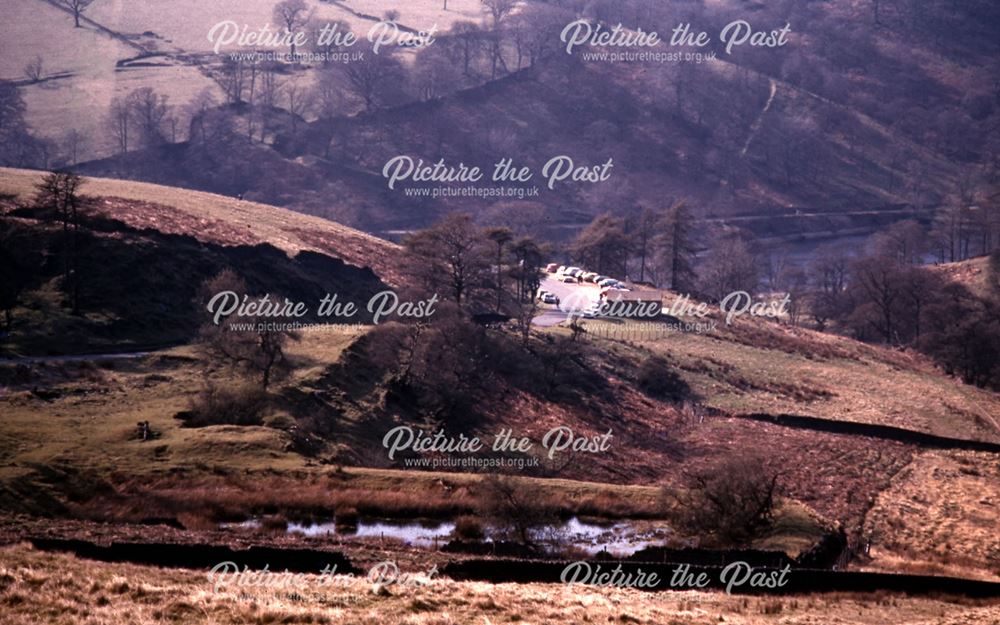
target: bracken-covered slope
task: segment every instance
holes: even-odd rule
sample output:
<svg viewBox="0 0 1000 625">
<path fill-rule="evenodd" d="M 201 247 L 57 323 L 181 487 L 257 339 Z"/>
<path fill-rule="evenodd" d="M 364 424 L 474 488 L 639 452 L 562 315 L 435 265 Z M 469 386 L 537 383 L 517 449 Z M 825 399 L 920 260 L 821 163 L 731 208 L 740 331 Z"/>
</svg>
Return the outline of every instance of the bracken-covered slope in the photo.
<svg viewBox="0 0 1000 625">
<path fill-rule="evenodd" d="M 97 210 L 105 216 L 120 221 L 133 228 L 150 228 L 165 234 L 178 234 L 191 236 L 202 242 L 223 245 L 254 245 L 262 243 L 273 245 L 291 255 L 307 250 L 338 258 L 358 267 L 369 267 L 382 279 L 391 284 L 399 281 L 398 247 L 389 242 L 328 220 L 301 214 L 282 208 L 215 194 L 133 181 L 87 177 L 82 191 L 85 195 L 98 197 Z M 0 194 L 26 200 L 32 197 L 44 172 L 0 168 Z"/>
</svg>

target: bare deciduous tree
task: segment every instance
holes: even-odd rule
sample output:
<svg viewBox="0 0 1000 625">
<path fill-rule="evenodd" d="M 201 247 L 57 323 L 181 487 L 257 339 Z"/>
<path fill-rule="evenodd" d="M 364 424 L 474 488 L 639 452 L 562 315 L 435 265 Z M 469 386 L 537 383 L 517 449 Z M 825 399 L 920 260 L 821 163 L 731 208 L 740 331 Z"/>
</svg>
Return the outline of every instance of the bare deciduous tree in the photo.
<svg viewBox="0 0 1000 625">
<path fill-rule="evenodd" d="M 745 240 L 739 236 L 731 234 L 723 234 L 716 237 L 710 246 L 706 262 L 699 269 L 699 288 L 703 294 L 714 301 L 718 301 L 733 292 L 744 291 L 753 295 L 757 290 L 760 280 L 758 260 Z"/>
<path fill-rule="evenodd" d="M 204 143 L 207 135 L 206 116 L 208 112 L 217 106 L 217 102 L 213 92 L 210 88 L 206 88 L 201 91 L 190 101 L 185 105 L 184 110 L 187 116 L 190 121 L 189 125 L 188 136 L 189 141 L 197 143 Z"/>
<path fill-rule="evenodd" d="M 289 80 L 285 86 L 285 101 L 287 105 L 287 109 L 291 116 L 291 129 L 294 134 L 296 132 L 298 120 L 302 118 L 312 106 L 314 102 L 313 97 L 313 92 L 300 85 L 296 80 Z"/>
<path fill-rule="evenodd" d="M 455 22 L 452 26 L 451 31 L 453 39 L 456 43 L 453 48 L 461 58 L 463 75 L 469 76 L 474 61 L 481 46 L 482 34 L 482 30 L 476 23 L 466 20 L 461 20 Z"/>
<path fill-rule="evenodd" d="M 305 0 L 283 0 L 276 4 L 273 10 L 273 19 L 277 22 L 290 33 L 294 34 L 302 29 L 308 23 L 312 16 L 312 14 Z M 290 47 L 291 56 L 294 57 L 296 52 L 296 47 L 293 41 Z"/>
<path fill-rule="evenodd" d="M 144 87 L 133 90 L 126 99 L 126 106 L 131 109 L 131 118 L 134 123 L 139 138 L 147 148 L 161 144 L 166 141 L 165 126 L 169 111 L 166 96 L 156 93 L 151 87 Z"/>
<path fill-rule="evenodd" d="M 64 135 L 62 142 L 62 148 L 68 164 L 72 165 L 78 163 L 82 152 L 86 150 L 89 144 L 89 136 L 77 129 L 73 129 Z"/>
<path fill-rule="evenodd" d="M 474 295 L 476 291 L 480 291 L 489 284 L 489 252 L 482 234 L 474 225 L 470 215 L 462 213 L 452 213 L 431 227 L 408 236 L 403 242 L 406 252 L 415 259 L 408 266 L 413 267 L 416 281 L 428 292 L 448 291 L 457 306 L 464 306 Z"/>
<path fill-rule="evenodd" d="M 808 268 L 809 278 L 812 284 L 812 291 L 809 296 L 810 306 L 810 313 L 819 330 L 823 331 L 830 320 L 842 318 L 846 314 L 848 304 L 846 293 L 851 258 L 839 244 L 818 248 L 815 258 Z"/>
<path fill-rule="evenodd" d="M 503 64 L 506 70 L 506 64 L 503 59 L 503 43 L 502 38 L 503 34 L 502 25 L 505 20 L 517 5 L 517 0 L 481 0 L 491 19 L 491 31 L 489 35 L 491 58 L 491 79 L 496 77 L 498 63 Z"/>
<path fill-rule="evenodd" d="M 686 491 L 666 493 L 667 497 L 678 504 L 678 523 L 692 534 L 712 536 L 725 546 L 744 546 L 762 533 L 771 523 L 779 492 L 779 472 L 762 458 L 754 456 L 738 457 L 734 456 L 707 468 L 687 474 Z"/>
<path fill-rule="evenodd" d="M 490 474 L 483 478 L 478 487 L 480 498 L 480 506 L 484 515 L 502 532 L 524 544 L 531 544 L 533 540 L 532 531 L 547 524 L 554 522 L 556 515 L 539 502 L 535 494 L 526 482 L 513 477 L 495 474 Z"/>
<path fill-rule="evenodd" d="M 73 14 L 76 28 L 80 28 L 80 19 L 82 14 L 95 0 L 59 0 L 61 4 L 70 10 Z"/>
<path fill-rule="evenodd" d="M 35 200 L 36 205 L 53 213 L 62 224 L 63 244 L 63 288 L 69 296 L 73 314 L 80 314 L 80 250 L 79 239 L 80 209 L 83 202 L 79 191 L 85 180 L 76 174 L 67 172 L 54 172 L 45 176 L 38 185 Z"/>
<path fill-rule="evenodd" d="M 348 88 L 363 101 L 366 110 L 373 110 L 396 99 L 399 94 L 400 87 L 405 81 L 406 74 L 400 62 L 390 53 L 375 54 L 366 49 L 362 58 L 349 63 L 338 66 L 344 77 Z"/>
<path fill-rule="evenodd" d="M 116 143 L 119 153 L 123 155 L 129 150 L 129 140 L 130 128 L 132 124 L 132 110 L 127 101 L 118 97 L 114 97 L 111 102 L 108 115 L 106 119 L 106 125 L 109 131 Z"/>
<path fill-rule="evenodd" d="M 436 99 L 454 91 L 460 86 L 461 73 L 458 68 L 449 58 L 443 47 L 437 46 L 430 46 L 421 51 L 417 56 L 411 76 L 414 84 L 414 91 L 420 99 L 426 101 Z"/>
<path fill-rule="evenodd" d="M 288 320 L 280 318 L 271 318 L 239 316 L 230 316 L 217 323 L 210 321 L 203 324 L 200 333 L 201 344 L 207 353 L 224 361 L 234 367 L 245 369 L 260 375 L 261 386 L 265 391 L 277 377 L 288 373 L 292 366 L 285 353 L 285 347 L 290 340 L 299 340 L 299 334 L 278 328 Z M 206 281 L 200 290 L 198 302 L 203 307 L 218 293 L 229 291 L 241 296 L 247 293 L 246 285 L 234 272 L 226 270 Z M 271 301 L 281 301 L 279 296 L 269 295 Z"/>
</svg>

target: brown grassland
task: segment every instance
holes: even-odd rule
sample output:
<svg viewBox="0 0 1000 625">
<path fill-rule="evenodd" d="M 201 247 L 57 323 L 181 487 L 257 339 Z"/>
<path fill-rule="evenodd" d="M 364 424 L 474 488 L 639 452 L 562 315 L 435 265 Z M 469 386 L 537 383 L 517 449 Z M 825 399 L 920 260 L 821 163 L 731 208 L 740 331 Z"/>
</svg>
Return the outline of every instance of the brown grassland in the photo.
<svg viewBox="0 0 1000 625">
<path fill-rule="evenodd" d="M 787 624 L 834 623 L 845 625 L 919 624 L 990 625 L 1000 620 L 1000 606 L 988 603 L 874 594 L 820 594 L 790 597 L 746 597 L 689 591 L 646 593 L 636 590 L 559 585 L 458 582 L 427 575 L 428 569 L 414 570 L 420 584 L 377 587 L 362 577 L 338 576 L 325 586 L 319 586 L 316 576 L 294 575 L 294 591 L 228 586 L 215 590 L 204 572 L 93 562 L 61 554 L 39 552 L 21 544 L 0 547 L 0 624 L 49 623 L 53 625 L 79 625 L 176 623 L 181 624 L 291 624 L 368 625 L 391 623 L 403 625 L 482 625 L 505 623 L 633 623 L 653 625 L 782 623 Z"/>
<path fill-rule="evenodd" d="M 88 177 L 81 191 L 85 195 L 102 197 L 97 209 L 132 227 L 154 229 L 164 233 L 190 235 L 201 241 L 231 245 L 269 243 L 291 255 L 303 250 L 311 250 L 337 257 L 359 267 L 369 266 L 385 281 L 398 284 L 399 274 L 395 260 L 399 247 L 389 242 L 328 220 L 231 197 L 140 182 Z M 0 168 L 0 195 L 12 195 L 25 202 L 33 196 L 43 173 L 36 171 Z"/>
</svg>

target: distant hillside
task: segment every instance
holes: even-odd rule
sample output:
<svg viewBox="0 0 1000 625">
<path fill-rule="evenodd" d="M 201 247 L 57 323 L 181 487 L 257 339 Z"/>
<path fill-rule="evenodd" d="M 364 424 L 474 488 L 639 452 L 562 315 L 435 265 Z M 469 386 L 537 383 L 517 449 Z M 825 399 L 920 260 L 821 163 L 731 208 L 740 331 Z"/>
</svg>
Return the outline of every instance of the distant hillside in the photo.
<svg viewBox="0 0 1000 625">
<path fill-rule="evenodd" d="M 927 222 L 935 208 L 969 185 L 971 172 L 997 148 L 994 128 L 1000 112 L 993 82 L 1000 19 L 992 3 L 893 3 L 874 17 L 869 3 L 685 3 L 632 12 L 632 2 L 593 8 L 605 20 L 667 32 L 682 17 L 712 32 L 732 19 L 791 24 L 791 43 L 780 49 L 738 49 L 705 62 L 613 63 L 582 59 L 581 55 L 551 54 L 495 80 L 475 76 L 426 102 L 413 96 L 367 113 L 348 103 L 331 118 L 270 111 L 273 137 L 250 144 L 234 133 L 239 148 L 183 143 L 82 165 L 83 173 L 132 178 L 234 194 L 328 218 L 375 233 L 421 228 L 449 210 L 478 212 L 486 221 L 512 222 L 559 240 L 605 209 L 621 214 L 682 197 L 706 217 L 738 223 L 764 238 L 829 238 L 866 235 L 894 221 L 913 218 Z M 431 199 L 388 190 L 380 171 L 387 160 L 397 155 L 478 166 L 487 171 L 501 158 L 511 158 L 537 172 L 528 186 L 539 186 L 541 194 L 532 201 L 473 197 Z M 570 155 L 578 165 L 592 166 L 614 159 L 610 182 L 600 184 L 564 183 L 549 191 L 541 178 L 540 167 L 556 155 Z M 245 126 L 253 108 L 243 103 L 222 108 L 239 129 Z"/>
</svg>

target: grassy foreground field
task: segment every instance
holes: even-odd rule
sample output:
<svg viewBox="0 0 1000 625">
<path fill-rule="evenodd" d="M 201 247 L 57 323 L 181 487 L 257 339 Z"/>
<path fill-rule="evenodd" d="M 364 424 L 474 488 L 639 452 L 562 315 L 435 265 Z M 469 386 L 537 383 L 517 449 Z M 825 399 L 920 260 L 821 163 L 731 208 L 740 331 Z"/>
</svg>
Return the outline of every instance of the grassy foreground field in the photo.
<svg viewBox="0 0 1000 625">
<path fill-rule="evenodd" d="M 646 593 L 636 590 L 563 585 L 457 582 L 428 575 L 429 570 L 413 569 L 415 584 L 378 586 L 362 577 L 336 576 L 323 587 L 315 575 L 292 575 L 289 590 L 212 585 L 206 573 L 81 560 L 67 555 L 38 552 L 24 545 L 0 547 L 0 624 L 45 623 L 56 625 L 142 625 L 158 623 L 209 624 L 297 624 L 362 625 L 389 623 L 404 625 L 464 625 L 568 623 L 636 623 L 652 625 L 781 623 L 785 624 L 836 623 L 843 625 L 922 624 L 986 625 L 999 622 L 1000 606 L 880 595 L 819 595 L 779 598 L 730 596 L 723 593 L 678 592 Z"/>
</svg>

